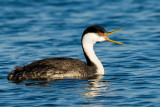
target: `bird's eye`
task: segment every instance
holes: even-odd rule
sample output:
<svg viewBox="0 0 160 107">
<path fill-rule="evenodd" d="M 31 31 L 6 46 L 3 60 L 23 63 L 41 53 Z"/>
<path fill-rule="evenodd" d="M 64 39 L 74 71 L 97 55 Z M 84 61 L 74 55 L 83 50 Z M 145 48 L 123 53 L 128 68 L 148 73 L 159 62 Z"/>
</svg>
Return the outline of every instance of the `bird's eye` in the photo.
<svg viewBox="0 0 160 107">
<path fill-rule="evenodd" d="M 100 36 L 104 35 L 102 34 L 104 33 L 99 33 Z"/>
</svg>

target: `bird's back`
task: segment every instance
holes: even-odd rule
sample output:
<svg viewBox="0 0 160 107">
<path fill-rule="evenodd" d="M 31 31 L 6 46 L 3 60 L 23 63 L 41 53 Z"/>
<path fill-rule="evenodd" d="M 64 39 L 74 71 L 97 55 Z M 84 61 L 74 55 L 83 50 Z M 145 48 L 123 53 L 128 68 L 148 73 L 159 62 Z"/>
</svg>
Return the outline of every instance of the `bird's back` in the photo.
<svg viewBox="0 0 160 107">
<path fill-rule="evenodd" d="M 94 76 L 96 73 L 96 67 L 87 65 L 87 64 L 77 59 L 69 58 L 46 58 L 48 59 L 39 60 L 29 64 L 22 67 L 15 67 L 15 69 L 8 75 L 8 79 L 14 81 L 34 80 L 52 80 L 57 79 L 74 78 L 82 78 Z"/>
</svg>

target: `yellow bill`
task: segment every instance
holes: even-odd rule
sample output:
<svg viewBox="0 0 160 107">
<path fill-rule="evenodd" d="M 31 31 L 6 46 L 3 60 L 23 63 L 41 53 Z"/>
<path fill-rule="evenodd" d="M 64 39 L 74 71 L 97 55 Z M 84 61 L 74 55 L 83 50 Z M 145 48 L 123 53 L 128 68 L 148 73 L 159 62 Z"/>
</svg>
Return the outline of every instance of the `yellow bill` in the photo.
<svg viewBox="0 0 160 107">
<path fill-rule="evenodd" d="M 108 39 L 107 41 L 119 44 L 124 45 L 126 44 L 115 41 Z"/>
<path fill-rule="evenodd" d="M 119 44 L 124 45 L 126 44 L 122 43 L 109 39 L 107 36 L 121 30 L 125 28 L 121 28 L 121 29 L 116 30 L 105 34 L 104 37 L 106 40 L 107 41 Z"/>
</svg>

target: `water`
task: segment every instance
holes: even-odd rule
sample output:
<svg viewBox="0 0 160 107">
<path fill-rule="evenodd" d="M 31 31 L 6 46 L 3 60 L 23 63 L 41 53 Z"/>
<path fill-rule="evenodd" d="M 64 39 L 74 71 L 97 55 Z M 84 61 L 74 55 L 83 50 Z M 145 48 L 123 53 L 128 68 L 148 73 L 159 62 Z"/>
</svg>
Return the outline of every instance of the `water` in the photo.
<svg viewBox="0 0 160 107">
<path fill-rule="evenodd" d="M 0 81 L 0 106 L 5 107 L 11 107 L 30 106 L 34 107 L 45 106 L 80 106 L 84 107 L 89 106 L 101 107 L 105 106 L 114 107 L 134 107 L 132 106 L 156 107 L 160 107 L 160 77 L 159 73 L 160 69 L 160 32 L 159 28 L 160 22 L 160 4 L 159 0 L 98 0 L 91 1 L 87 0 L 53 0 L 0 0 Z M 104 65 L 105 71 L 105 75 L 101 78 L 94 80 L 80 80 L 70 79 L 46 82 L 44 81 L 28 81 L 20 83 L 12 83 L 7 80 L 7 74 L 17 65 L 24 65 L 36 60 L 44 58 L 62 56 L 76 58 L 85 61 L 80 44 L 81 35 L 85 27 L 96 24 L 102 26 L 109 31 L 110 31 L 124 27 L 125 29 L 109 36 L 112 39 L 127 44 L 126 46 L 105 42 L 96 44 L 95 49 L 96 53 Z"/>
</svg>

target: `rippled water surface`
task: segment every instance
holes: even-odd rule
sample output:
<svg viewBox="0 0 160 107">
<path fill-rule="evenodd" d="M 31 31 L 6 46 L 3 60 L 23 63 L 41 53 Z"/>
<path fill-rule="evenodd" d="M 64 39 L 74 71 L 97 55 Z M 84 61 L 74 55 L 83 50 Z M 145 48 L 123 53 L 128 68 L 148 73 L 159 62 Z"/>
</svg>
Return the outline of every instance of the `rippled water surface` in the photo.
<svg viewBox="0 0 160 107">
<path fill-rule="evenodd" d="M 101 107 L 105 106 L 114 107 L 130 107 L 134 106 L 147 107 L 160 107 L 160 27 L 160 0 L 80 0 L 0 0 L 0 81 L 0 106 L 5 107 L 17 107 L 30 106 L 34 107 L 45 106 L 81 106 L 86 107 L 90 106 Z M 76 58 L 85 61 L 82 51 L 80 41 L 83 30 L 89 25 L 99 25 L 110 31 L 124 27 L 125 29 L 109 36 L 111 39 L 125 43 L 125 46 L 107 42 L 99 43 L 95 45 L 95 50 L 97 55 L 103 63 L 105 70 L 105 76 L 92 80 L 82 80 L 70 79 L 55 81 L 27 81 L 20 83 L 13 83 L 7 80 L 7 75 L 16 65 L 24 65 L 36 60 L 51 57 L 59 57 L 59 56 Z"/>
</svg>

